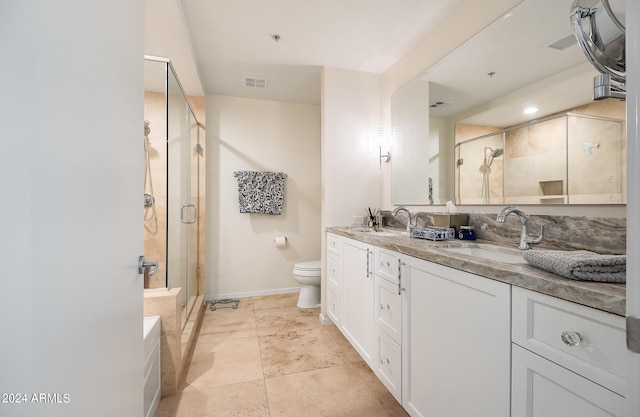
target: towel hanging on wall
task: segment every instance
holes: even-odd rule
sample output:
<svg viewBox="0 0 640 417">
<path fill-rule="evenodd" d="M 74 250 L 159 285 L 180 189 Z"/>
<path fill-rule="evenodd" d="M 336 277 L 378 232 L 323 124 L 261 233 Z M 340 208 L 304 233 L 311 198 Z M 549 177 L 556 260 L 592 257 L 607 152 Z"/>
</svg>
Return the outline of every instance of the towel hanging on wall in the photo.
<svg viewBox="0 0 640 417">
<path fill-rule="evenodd" d="M 239 203 L 240 213 L 259 213 L 280 215 L 282 211 L 284 196 L 284 185 L 287 174 L 282 172 L 237 171 L 232 174 L 237 178 L 238 183 Z"/>
</svg>

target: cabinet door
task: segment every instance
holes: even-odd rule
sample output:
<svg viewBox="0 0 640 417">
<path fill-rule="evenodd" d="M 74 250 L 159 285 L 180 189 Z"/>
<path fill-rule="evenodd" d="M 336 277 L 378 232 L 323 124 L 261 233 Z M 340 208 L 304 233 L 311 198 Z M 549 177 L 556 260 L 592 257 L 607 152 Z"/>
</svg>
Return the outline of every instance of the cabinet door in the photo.
<svg viewBox="0 0 640 417">
<path fill-rule="evenodd" d="M 407 328 L 403 330 L 403 406 L 413 416 L 429 417 L 434 416 L 460 417 L 475 416 L 508 417 L 510 412 L 510 285 L 410 257 L 404 260 L 406 273 L 403 284 L 407 292 Z"/>
<path fill-rule="evenodd" d="M 607 389 L 513 343 L 513 363 L 512 412 L 511 417 L 539 417 L 562 416 L 598 417 L 625 416 L 624 398 Z"/>
<path fill-rule="evenodd" d="M 374 303 L 373 246 L 349 239 L 345 239 L 343 243 L 343 273 L 342 332 L 371 368 L 374 368 L 376 340 L 375 319 L 373 307 Z"/>
</svg>

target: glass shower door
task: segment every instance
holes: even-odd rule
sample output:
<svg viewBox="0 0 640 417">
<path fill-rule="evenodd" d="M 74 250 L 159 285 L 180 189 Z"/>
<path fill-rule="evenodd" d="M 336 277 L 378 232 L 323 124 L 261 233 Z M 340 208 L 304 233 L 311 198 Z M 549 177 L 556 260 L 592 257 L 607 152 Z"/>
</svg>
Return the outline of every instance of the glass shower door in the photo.
<svg viewBox="0 0 640 417">
<path fill-rule="evenodd" d="M 197 295 L 197 272 L 198 268 L 197 249 L 198 230 L 197 195 L 197 187 L 193 185 L 197 178 L 197 135 L 195 144 L 193 131 L 198 128 L 196 121 L 183 94 L 175 75 L 170 69 L 169 74 L 167 101 L 168 112 L 167 127 L 167 230 L 169 235 L 167 241 L 167 279 L 169 288 L 182 287 L 179 299 L 182 310 L 182 327 L 184 328 L 195 302 Z"/>
</svg>

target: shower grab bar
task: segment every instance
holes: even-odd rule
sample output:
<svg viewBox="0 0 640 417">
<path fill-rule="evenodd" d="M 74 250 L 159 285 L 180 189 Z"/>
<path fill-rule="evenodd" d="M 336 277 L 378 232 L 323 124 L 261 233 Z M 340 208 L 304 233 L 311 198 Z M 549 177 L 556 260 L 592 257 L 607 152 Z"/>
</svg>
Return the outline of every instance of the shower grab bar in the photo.
<svg viewBox="0 0 640 417">
<path fill-rule="evenodd" d="M 185 224 L 192 224 L 196 223 L 198 215 L 198 213 L 197 209 L 195 205 L 190 203 L 189 203 L 182 205 L 181 212 L 181 222 Z M 187 209 L 188 208 L 192 208 L 193 210 L 193 217 L 190 219 L 186 219 L 185 216 L 185 209 Z"/>
</svg>

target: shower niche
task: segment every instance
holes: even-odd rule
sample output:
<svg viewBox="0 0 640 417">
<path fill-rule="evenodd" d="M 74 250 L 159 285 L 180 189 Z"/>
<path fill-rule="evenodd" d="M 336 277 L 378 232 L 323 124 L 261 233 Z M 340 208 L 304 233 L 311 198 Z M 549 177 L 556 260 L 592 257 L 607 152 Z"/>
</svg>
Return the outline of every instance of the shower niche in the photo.
<svg viewBox="0 0 640 417">
<path fill-rule="evenodd" d="M 158 262 L 157 271 L 152 274 L 150 269 L 145 270 L 145 289 L 168 288 L 180 288 L 178 306 L 182 308 L 181 316 L 182 328 L 188 321 L 191 313 L 204 291 L 204 236 L 205 126 L 202 122 L 204 118 L 204 98 L 187 96 L 184 91 L 170 61 L 166 59 L 146 56 L 145 61 L 144 134 L 145 164 L 144 177 L 144 194 L 141 198 L 141 209 L 144 213 L 144 255 L 146 260 Z"/>
<path fill-rule="evenodd" d="M 504 129 L 465 125 L 456 125 L 455 165 L 455 185 L 456 203 L 462 204 L 624 204 L 626 200 L 626 137 L 624 120 L 607 117 L 565 112 Z M 474 137 L 468 133 L 474 131 L 481 134 Z"/>
</svg>

